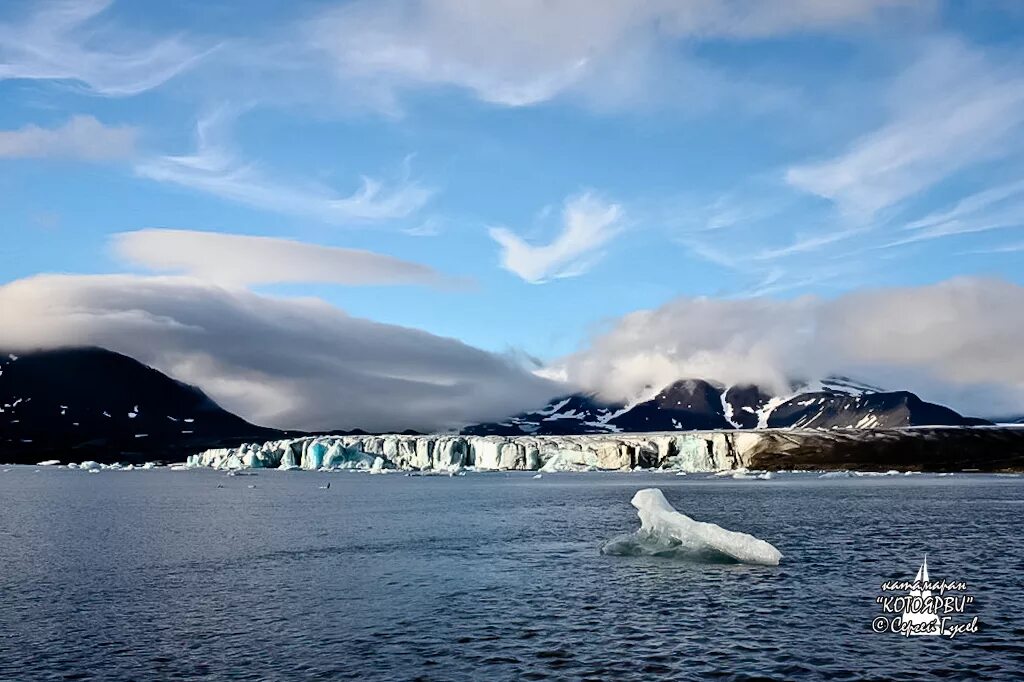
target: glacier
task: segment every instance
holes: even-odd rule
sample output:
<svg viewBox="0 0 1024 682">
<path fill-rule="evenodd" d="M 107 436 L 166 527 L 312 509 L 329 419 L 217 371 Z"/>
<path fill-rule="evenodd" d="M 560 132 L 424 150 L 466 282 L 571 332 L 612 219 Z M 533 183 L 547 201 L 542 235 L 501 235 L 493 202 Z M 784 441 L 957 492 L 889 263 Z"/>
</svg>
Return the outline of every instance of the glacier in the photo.
<svg viewBox="0 0 1024 682">
<path fill-rule="evenodd" d="M 396 470 L 445 473 L 467 470 L 594 471 L 670 470 L 680 472 L 730 472 L 768 480 L 772 476 L 755 472 L 778 470 L 833 470 L 888 471 L 896 465 L 903 469 L 959 470 L 978 465 L 977 459 L 984 454 L 986 468 L 998 468 L 992 452 L 1006 453 L 1005 459 L 1011 465 L 1024 443 L 1024 431 L 978 429 L 916 428 L 873 430 L 829 429 L 783 429 L 593 434 L 579 435 L 527 435 L 387 434 L 311 435 L 202 451 L 188 456 L 186 466 L 232 469 L 372 470 L 379 457 L 378 471 Z M 903 455 L 916 452 L 925 453 L 909 460 Z"/>
<path fill-rule="evenodd" d="M 189 456 L 185 464 L 190 467 L 210 467 L 223 470 L 247 469 L 364 470 L 400 470 L 458 472 L 464 469 L 488 470 L 577 471 L 599 470 L 620 471 L 641 468 L 668 468 L 696 472 L 706 472 L 737 468 L 740 464 L 730 440 L 721 434 L 672 433 L 668 434 L 625 434 L 562 436 L 367 435 L 313 436 L 240 445 L 236 448 L 211 449 Z"/>
<path fill-rule="evenodd" d="M 675 510 L 659 488 L 639 489 L 630 502 L 637 510 L 642 525 L 636 532 L 612 538 L 601 549 L 601 554 L 632 556 L 659 556 L 714 563 L 729 562 L 777 566 L 783 555 L 770 543 L 745 533 L 730 531 L 712 523 L 697 521 Z"/>
</svg>

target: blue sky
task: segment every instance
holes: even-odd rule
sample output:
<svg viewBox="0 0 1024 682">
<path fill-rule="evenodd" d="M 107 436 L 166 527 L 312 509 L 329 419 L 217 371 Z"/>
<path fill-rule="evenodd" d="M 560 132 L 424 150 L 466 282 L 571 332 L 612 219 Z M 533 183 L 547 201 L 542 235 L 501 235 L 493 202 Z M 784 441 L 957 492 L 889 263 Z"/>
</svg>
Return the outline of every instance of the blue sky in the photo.
<svg viewBox="0 0 1024 682">
<path fill-rule="evenodd" d="M 5 2 L 0 8 L 0 118 L 0 281 L 12 282 L 44 272 L 81 275 L 177 273 L 271 295 L 320 298 L 352 316 L 426 330 L 491 352 L 520 351 L 548 363 L 575 352 L 631 311 L 656 308 L 681 297 L 794 300 L 809 294 L 829 300 L 869 288 L 926 286 L 969 275 L 1024 285 L 1024 41 L 1024 8 L 1013 2 L 779 2 L 497 2 L 472 5 L 444 0 L 274 3 L 184 2 L 162 7 L 145 1 Z M 359 253 L 328 251 L 325 270 L 355 268 L 364 276 L 302 275 L 312 251 L 277 260 L 273 248 L 225 248 L 223 272 L 207 263 L 211 247 L 192 231 L 225 233 L 372 252 L 397 259 L 380 272 Z M 130 253 L 116 246 L 122 233 L 132 233 Z"/>
</svg>

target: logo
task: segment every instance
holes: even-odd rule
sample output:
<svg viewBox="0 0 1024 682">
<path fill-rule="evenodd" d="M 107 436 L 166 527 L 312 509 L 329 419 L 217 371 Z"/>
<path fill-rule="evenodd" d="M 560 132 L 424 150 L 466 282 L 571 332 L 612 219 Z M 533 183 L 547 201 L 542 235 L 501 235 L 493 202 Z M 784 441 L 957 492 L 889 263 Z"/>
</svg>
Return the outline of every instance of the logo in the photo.
<svg viewBox="0 0 1024 682">
<path fill-rule="evenodd" d="M 963 581 L 930 580 L 926 556 L 913 581 L 890 581 L 882 583 L 880 587 L 882 594 L 876 597 L 875 602 L 882 608 L 882 614 L 872 620 L 872 630 L 877 633 L 894 633 L 906 636 L 943 636 L 951 639 L 964 634 L 978 632 L 978 617 L 964 615 L 974 602 L 974 596 L 967 593 L 968 585 Z"/>
</svg>

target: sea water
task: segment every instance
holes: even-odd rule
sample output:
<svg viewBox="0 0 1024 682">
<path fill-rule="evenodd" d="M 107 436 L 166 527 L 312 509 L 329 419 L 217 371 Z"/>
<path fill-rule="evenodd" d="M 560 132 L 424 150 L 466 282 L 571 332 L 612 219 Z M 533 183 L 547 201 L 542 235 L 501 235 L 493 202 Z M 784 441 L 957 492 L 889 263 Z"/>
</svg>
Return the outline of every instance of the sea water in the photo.
<svg viewBox="0 0 1024 682">
<path fill-rule="evenodd" d="M 692 475 L 621 473 L 547 474 L 537 480 L 533 472 L 481 473 L 450 477 L 265 471 L 256 476 L 228 477 L 215 471 L 103 471 L 97 475 L 57 468 L 13 467 L 0 474 L 0 679 L 159 679 L 218 680 L 391 679 L 400 680 L 810 678 L 850 679 L 1018 679 L 1023 670 L 1024 478 L 977 475 L 822 478 L 784 473 L 766 481 Z M 604 541 L 640 526 L 630 500 L 637 489 L 657 486 L 679 512 L 769 541 L 785 555 L 778 567 L 682 561 L 661 557 L 601 555 Z M 926 553 L 932 579 L 966 581 L 979 631 L 949 637 L 910 637 L 873 631 L 881 582 L 912 579 Z"/>
</svg>

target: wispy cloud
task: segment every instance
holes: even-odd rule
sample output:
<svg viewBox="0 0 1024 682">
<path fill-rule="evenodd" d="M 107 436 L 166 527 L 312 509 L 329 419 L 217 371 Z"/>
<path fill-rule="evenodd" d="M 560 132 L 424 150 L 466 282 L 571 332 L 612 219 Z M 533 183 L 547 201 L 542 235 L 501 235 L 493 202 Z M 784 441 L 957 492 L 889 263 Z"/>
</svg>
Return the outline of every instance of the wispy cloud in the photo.
<svg viewBox="0 0 1024 682">
<path fill-rule="evenodd" d="M 469 91 L 481 100 L 505 106 L 527 106 L 550 100 L 592 79 L 604 87 L 633 90 L 638 82 L 649 80 L 650 71 L 658 71 L 659 59 L 650 57 L 680 41 L 763 38 L 801 31 L 828 30 L 870 22 L 890 8 L 915 6 L 906 0 L 867 0 L 855 3 L 799 2 L 783 5 L 736 0 L 706 0 L 700 3 L 661 1 L 636 3 L 617 0 L 495 0 L 484 3 L 468 3 L 455 0 L 361 0 L 327 11 L 311 24 L 311 44 L 328 54 L 340 75 L 394 89 L 421 86 L 455 86 Z"/>
<path fill-rule="evenodd" d="M 375 221 L 407 217 L 422 208 L 433 195 L 434 191 L 404 176 L 392 187 L 387 187 L 379 180 L 363 175 L 358 189 L 348 195 L 337 195 L 331 188 L 315 185 L 300 185 L 267 176 L 258 166 L 238 159 L 224 142 L 226 129 L 231 120 L 231 112 L 221 110 L 201 119 L 197 126 L 197 149 L 189 155 L 155 157 L 141 162 L 134 168 L 139 175 L 156 181 L 174 184 L 252 206 L 287 214 L 311 217 L 330 223 L 345 223 L 355 221 Z"/>
<path fill-rule="evenodd" d="M 54 128 L 42 128 L 35 125 L 28 125 L 16 130 L 0 131 L 0 158 L 66 158 L 97 161 L 131 158 L 135 153 L 135 147 L 138 136 L 138 129 L 130 126 L 107 126 L 91 116 L 74 116 L 61 126 Z"/>
<path fill-rule="evenodd" d="M 1009 151 L 1003 141 L 1006 135 L 1024 123 L 1024 80 L 1016 70 L 992 63 L 981 55 L 952 40 L 933 42 L 921 60 L 903 74 L 890 88 L 894 111 L 888 123 L 856 141 L 842 154 L 826 161 L 792 166 L 786 172 L 786 180 L 793 187 L 831 200 L 846 214 L 868 220 L 876 213 L 914 195 L 959 170 Z"/>
<path fill-rule="evenodd" d="M 147 229 L 113 235 L 111 242 L 115 255 L 128 262 L 154 271 L 178 273 L 229 286 L 242 286 L 279 283 L 329 283 L 345 285 L 416 285 L 440 288 L 452 288 L 466 285 L 468 281 L 444 275 L 428 266 L 369 251 L 326 246 L 279 238 L 171 229 Z"/>
<path fill-rule="evenodd" d="M 1015 181 L 983 190 L 962 198 L 951 208 L 931 212 L 902 226 L 899 237 L 884 244 L 879 248 L 887 248 L 952 236 L 977 233 L 1000 229 L 1024 228 L 1024 181 Z"/>
<path fill-rule="evenodd" d="M 502 267 L 531 283 L 542 283 L 551 279 L 577 276 L 584 273 L 602 257 L 601 248 L 617 235 L 623 226 L 624 211 L 619 204 L 610 203 L 591 193 L 586 193 L 566 200 L 562 214 L 562 231 L 551 243 L 539 246 L 531 245 L 505 227 L 490 228 L 489 233 L 502 249 Z"/>
<path fill-rule="evenodd" d="M 73 81 L 96 94 L 111 96 L 130 96 L 155 88 L 193 65 L 208 52 L 190 45 L 176 37 L 154 40 L 102 21 L 101 15 L 111 6 L 113 0 L 58 0 L 36 4 L 32 13 L 21 21 L 0 24 L 0 79 L 32 79 Z"/>
</svg>

